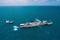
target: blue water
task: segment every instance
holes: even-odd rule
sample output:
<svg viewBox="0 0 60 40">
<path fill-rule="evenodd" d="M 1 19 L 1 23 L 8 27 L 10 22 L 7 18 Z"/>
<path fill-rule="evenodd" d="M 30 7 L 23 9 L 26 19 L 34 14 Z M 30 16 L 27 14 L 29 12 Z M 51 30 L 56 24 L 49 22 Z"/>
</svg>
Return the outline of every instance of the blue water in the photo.
<svg viewBox="0 0 60 40">
<path fill-rule="evenodd" d="M 0 40 L 60 40 L 60 6 L 0 6 Z M 26 22 L 35 20 L 35 18 L 37 18 L 41 20 L 46 20 L 53 21 L 53 25 L 45 26 L 41 26 L 33 28 L 21 28 L 23 29 L 19 28 L 18 31 L 14 31 L 13 28 L 14 25 L 17 25 L 19 27 L 20 22 L 21 23 L 25 23 Z M 5 23 L 5 20 L 14 20 L 15 21 L 14 24 L 10 24 L 10 25 Z"/>
</svg>

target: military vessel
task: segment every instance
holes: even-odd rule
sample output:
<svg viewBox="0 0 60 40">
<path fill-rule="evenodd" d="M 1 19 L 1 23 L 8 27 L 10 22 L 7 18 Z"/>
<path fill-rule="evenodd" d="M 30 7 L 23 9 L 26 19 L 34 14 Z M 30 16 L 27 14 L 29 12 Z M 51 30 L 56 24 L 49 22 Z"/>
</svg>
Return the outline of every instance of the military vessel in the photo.
<svg viewBox="0 0 60 40">
<path fill-rule="evenodd" d="M 50 25 L 54 23 L 52 22 L 48 22 L 47 20 L 45 21 L 46 20 L 40 21 L 39 19 L 35 19 L 35 21 L 33 22 L 28 22 L 20 24 L 20 28 L 31 27 L 33 27 L 43 25 Z"/>
</svg>

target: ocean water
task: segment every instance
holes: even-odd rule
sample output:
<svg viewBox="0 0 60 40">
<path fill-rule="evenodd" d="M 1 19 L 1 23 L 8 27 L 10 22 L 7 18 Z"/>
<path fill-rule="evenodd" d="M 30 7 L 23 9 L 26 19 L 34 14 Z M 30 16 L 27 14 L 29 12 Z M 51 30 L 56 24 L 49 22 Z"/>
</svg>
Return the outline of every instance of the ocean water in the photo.
<svg viewBox="0 0 60 40">
<path fill-rule="evenodd" d="M 60 40 L 60 6 L 0 6 L 0 40 Z M 33 21 L 37 18 L 40 20 L 44 20 L 53 21 L 53 24 L 52 25 L 42 26 L 31 28 L 21 28 L 23 29 L 19 28 L 18 31 L 14 31 L 13 28 L 14 25 L 17 25 L 19 27 L 20 22 L 21 23 L 30 22 L 28 21 Z M 14 24 L 7 24 L 6 25 L 5 20 L 14 20 L 15 21 Z"/>
</svg>

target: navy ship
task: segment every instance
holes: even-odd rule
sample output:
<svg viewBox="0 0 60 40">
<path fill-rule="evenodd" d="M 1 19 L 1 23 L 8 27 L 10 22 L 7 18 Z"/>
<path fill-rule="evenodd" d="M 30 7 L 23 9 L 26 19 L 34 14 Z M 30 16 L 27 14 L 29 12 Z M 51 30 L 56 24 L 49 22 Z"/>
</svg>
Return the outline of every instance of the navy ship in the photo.
<svg viewBox="0 0 60 40">
<path fill-rule="evenodd" d="M 49 25 L 53 24 L 53 22 L 49 22 L 46 20 L 40 21 L 39 19 L 35 19 L 35 21 L 33 22 L 28 22 L 20 24 L 20 28 L 31 27 L 33 27 L 43 25 Z"/>
</svg>

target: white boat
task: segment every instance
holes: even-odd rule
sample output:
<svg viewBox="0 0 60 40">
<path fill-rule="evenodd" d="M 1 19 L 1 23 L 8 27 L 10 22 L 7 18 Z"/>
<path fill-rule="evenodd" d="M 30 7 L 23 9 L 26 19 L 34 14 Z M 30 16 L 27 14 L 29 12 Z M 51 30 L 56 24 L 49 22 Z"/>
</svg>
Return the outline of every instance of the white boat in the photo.
<svg viewBox="0 0 60 40">
<path fill-rule="evenodd" d="M 7 24 L 11 24 L 15 21 L 7 20 L 6 20 L 6 21 Z"/>
<path fill-rule="evenodd" d="M 27 27 L 33 27 L 43 25 L 47 25 L 45 24 L 49 25 L 53 23 L 52 22 L 42 21 L 41 21 L 38 19 L 37 19 L 33 22 L 29 22 L 21 24 L 20 23 L 20 28 Z"/>
</svg>

